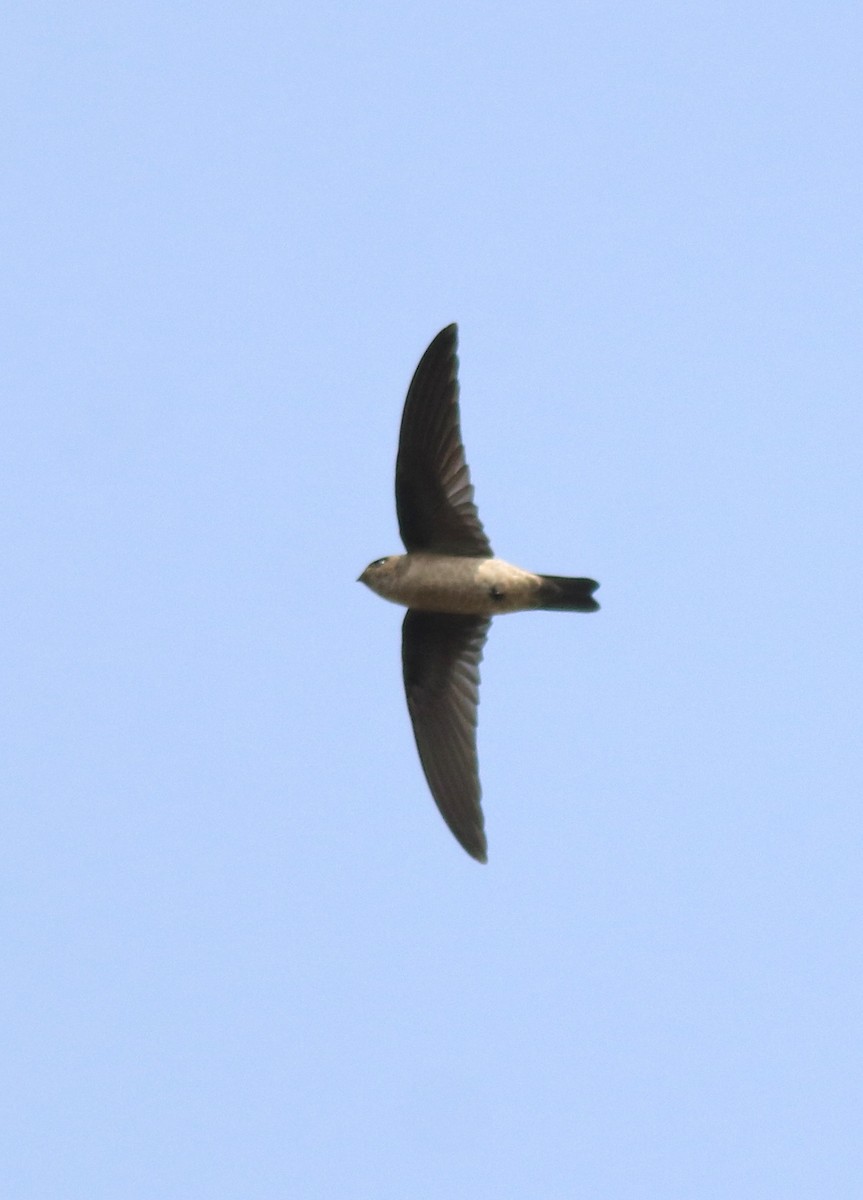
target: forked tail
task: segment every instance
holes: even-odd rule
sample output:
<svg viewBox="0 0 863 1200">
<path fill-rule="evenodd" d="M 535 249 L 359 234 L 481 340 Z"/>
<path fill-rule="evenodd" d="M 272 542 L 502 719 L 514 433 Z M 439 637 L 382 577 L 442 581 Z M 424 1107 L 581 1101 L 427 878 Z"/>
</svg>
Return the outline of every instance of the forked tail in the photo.
<svg viewBox="0 0 863 1200">
<path fill-rule="evenodd" d="M 593 596 L 593 592 L 599 585 L 596 581 L 586 578 L 573 578 L 544 575 L 540 577 L 543 581 L 539 607 L 546 610 L 589 612 L 597 611 L 600 606 Z"/>
</svg>

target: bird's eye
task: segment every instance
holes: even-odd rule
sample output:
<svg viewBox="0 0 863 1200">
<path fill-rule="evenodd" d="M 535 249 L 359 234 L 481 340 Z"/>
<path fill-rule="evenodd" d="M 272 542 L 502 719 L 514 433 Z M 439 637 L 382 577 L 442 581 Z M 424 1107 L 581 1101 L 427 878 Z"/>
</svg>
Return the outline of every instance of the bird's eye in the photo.
<svg viewBox="0 0 863 1200">
<path fill-rule="evenodd" d="M 388 561 L 388 557 L 384 557 L 374 561 L 371 565 L 373 567 L 378 567 L 384 564 Z"/>
</svg>

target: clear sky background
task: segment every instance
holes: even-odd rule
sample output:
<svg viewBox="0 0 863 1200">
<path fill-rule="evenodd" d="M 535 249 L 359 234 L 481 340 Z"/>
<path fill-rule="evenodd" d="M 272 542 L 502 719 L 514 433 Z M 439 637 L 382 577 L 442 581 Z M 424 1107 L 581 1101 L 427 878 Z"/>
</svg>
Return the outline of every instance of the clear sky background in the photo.
<svg viewBox="0 0 863 1200">
<path fill-rule="evenodd" d="M 2 408 L 0 412 L 2 913 L 0 1192 L 11 1200 L 523 1200 L 780 1200 L 863 1195 L 861 604 L 861 428 L 863 12 L 858 3 L 200 3 L 33 2 L 6 11 L 2 39 Z M 400 682 L 400 613 L 354 582 L 368 560 L 399 550 L 391 479 L 404 389 L 428 340 L 451 320 L 460 322 L 463 429 L 481 516 L 497 553 L 533 569 L 600 579 L 598 615 L 524 614 L 495 621 L 484 657 L 479 741 L 490 856 L 485 868 L 466 857 L 441 822 L 420 772 Z"/>
</svg>

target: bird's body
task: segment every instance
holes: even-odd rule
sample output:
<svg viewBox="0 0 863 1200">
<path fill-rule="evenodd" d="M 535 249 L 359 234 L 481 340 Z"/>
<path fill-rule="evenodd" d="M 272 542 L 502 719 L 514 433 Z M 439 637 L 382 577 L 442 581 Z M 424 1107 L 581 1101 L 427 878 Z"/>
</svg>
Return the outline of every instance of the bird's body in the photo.
<svg viewBox="0 0 863 1200">
<path fill-rule="evenodd" d="M 494 557 L 476 510 L 459 428 L 457 368 L 457 327 L 451 324 L 434 339 L 420 361 L 409 388 L 402 421 L 396 469 L 396 497 L 400 531 L 408 553 L 374 560 L 358 578 L 380 596 L 409 608 L 403 626 L 402 652 L 405 689 L 420 758 L 433 796 L 450 829 L 468 853 L 480 861 L 487 859 L 476 750 L 476 721 L 480 658 L 492 616 L 534 609 L 591 612 L 599 607 L 592 594 L 598 585 L 590 579 L 535 574 Z"/>
<path fill-rule="evenodd" d="M 591 580 L 566 578 L 536 574 L 494 557 L 471 557 L 420 552 L 389 556 L 369 565 L 358 579 L 380 596 L 399 604 L 424 611 L 491 617 L 495 615 L 539 609 L 594 612 L 598 606 L 591 593 L 597 585 Z"/>
<path fill-rule="evenodd" d="M 539 608 L 543 585 L 542 577 L 496 558 L 464 557 L 417 552 L 390 557 L 368 567 L 360 579 L 379 595 L 396 603 L 425 611 L 480 616 L 489 616 Z"/>
</svg>

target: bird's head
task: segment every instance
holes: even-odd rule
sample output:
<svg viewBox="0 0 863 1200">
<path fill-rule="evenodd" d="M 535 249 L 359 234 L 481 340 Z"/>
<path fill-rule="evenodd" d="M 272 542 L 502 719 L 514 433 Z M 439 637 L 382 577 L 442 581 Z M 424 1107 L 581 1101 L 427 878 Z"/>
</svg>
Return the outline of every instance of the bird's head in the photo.
<svg viewBox="0 0 863 1200">
<path fill-rule="evenodd" d="M 396 576 L 402 555 L 393 555 L 378 559 L 369 564 L 358 578 L 358 582 L 362 582 L 373 591 L 381 596 L 388 597 L 391 586 L 395 581 Z"/>
</svg>

